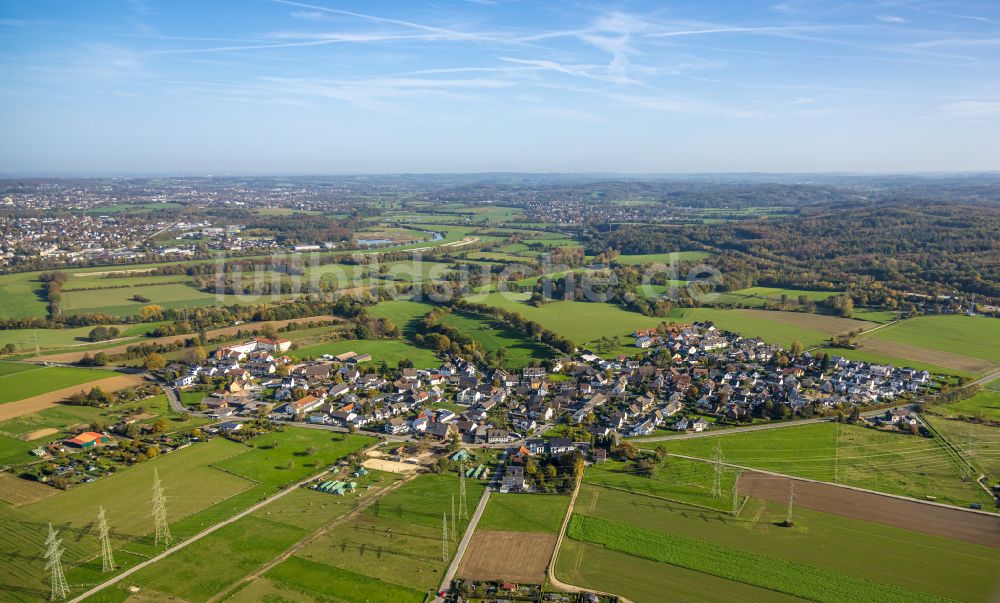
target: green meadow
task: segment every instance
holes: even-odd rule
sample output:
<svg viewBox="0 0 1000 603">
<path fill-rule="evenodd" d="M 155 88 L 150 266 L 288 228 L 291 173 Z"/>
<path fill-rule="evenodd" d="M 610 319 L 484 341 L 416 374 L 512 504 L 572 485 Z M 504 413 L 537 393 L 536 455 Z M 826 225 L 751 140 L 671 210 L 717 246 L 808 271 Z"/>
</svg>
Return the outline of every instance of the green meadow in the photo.
<svg viewBox="0 0 1000 603">
<path fill-rule="evenodd" d="M 749 499 L 740 517 L 584 483 L 575 506 L 576 521 L 612 522 L 611 527 L 593 532 L 570 531 L 570 537 L 586 541 L 607 539 L 607 549 L 599 543 L 588 544 L 581 555 L 571 547 L 560 551 L 556 568 L 558 578 L 581 586 L 599 588 L 596 584 L 616 584 L 614 591 L 639 603 L 658 601 L 667 588 L 673 592 L 673 581 L 683 576 L 704 575 L 708 592 L 717 585 L 742 600 L 791 600 L 772 591 L 792 592 L 817 601 L 882 600 L 903 590 L 903 600 L 932 600 L 937 597 L 965 601 L 991 601 L 1000 573 L 1000 550 L 801 508 L 795 509 L 795 527 L 785 528 L 777 525 L 785 516 L 785 505 Z M 794 590 L 807 573 L 830 585 L 828 592 L 806 593 Z M 677 601 L 695 601 L 719 599 L 710 591 L 703 600 L 697 591 L 679 587 Z M 774 573 L 771 569 L 791 563 L 806 566 L 794 571 Z M 614 555 L 599 554 L 596 560 L 587 561 L 587 555 L 595 550 L 614 550 Z M 667 557 L 661 544 L 684 543 Z M 844 599 L 844 592 L 861 592 L 868 588 L 869 595 Z M 598 576 L 597 560 L 608 561 L 600 566 L 604 577 Z M 877 571 L 873 571 L 871 559 L 879 559 Z M 870 581 L 887 585 L 881 589 L 871 586 Z M 635 538 L 622 540 L 621 535 L 634 534 Z M 637 565 L 650 571 L 636 571 Z"/>
<path fill-rule="evenodd" d="M 805 425 L 762 431 L 683 440 L 656 442 L 635 441 L 639 447 L 652 448 L 662 445 L 669 452 L 706 459 L 713 459 L 717 444 L 726 461 L 734 464 L 829 482 L 833 482 L 922 499 L 930 495 L 943 503 L 966 506 L 972 503 L 991 504 L 990 496 L 975 484 L 962 480 L 962 467 L 953 452 L 940 439 L 915 436 L 832 422 Z"/>
<path fill-rule="evenodd" d="M 570 499 L 569 495 L 493 493 L 476 529 L 484 530 L 558 533 L 561 528 Z"/>
<path fill-rule="evenodd" d="M 113 372 L 72 367 L 27 365 L 4 362 L 0 364 L 0 403 L 16 401 L 52 391 L 78 385 L 105 378 L 115 376 Z"/>
</svg>

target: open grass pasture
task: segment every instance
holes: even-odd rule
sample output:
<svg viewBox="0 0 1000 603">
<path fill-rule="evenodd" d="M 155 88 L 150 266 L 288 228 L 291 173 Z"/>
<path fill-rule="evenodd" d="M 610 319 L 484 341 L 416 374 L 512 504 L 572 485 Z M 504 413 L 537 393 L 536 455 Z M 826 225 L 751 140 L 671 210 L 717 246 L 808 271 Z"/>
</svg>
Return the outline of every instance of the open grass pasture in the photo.
<svg viewBox="0 0 1000 603">
<path fill-rule="evenodd" d="M 318 430 L 291 428 L 256 438 L 252 447 L 218 438 L 142 463 L 90 484 L 79 486 L 19 508 L 6 508 L 0 515 L 0 546 L 30 561 L 23 564 L 0 564 L 0 587 L 5 591 L 28 593 L 18 600 L 34 601 L 45 588 L 44 573 L 38 551 L 44 538 L 44 527 L 49 520 L 60 531 L 69 552 L 63 557 L 70 585 L 94 584 L 100 580 L 100 549 L 96 537 L 95 519 L 99 505 L 106 507 L 116 558 L 124 569 L 156 553 L 152 540 L 152 523 L 149 512 L 154 469 L 158 470 L 167 498 L 167 511 L 174 540 L 183 539 L 225 519 L 287 486 L 317 472 L 337 459 L 374 441 L 366 436 L 333 434 Z M 268 549 L 274 550 L 305 529 L 290 522 L 286 535 L 277 531 L 274 545 L 265 537 Z M 240 532 L 242 539 L 220 547 L 253 547 L 246 534 L 258 536 L 259 525 Z M 243 561 L 238 558 L 224 562 L 230 575 L 242 570 Z M 202 572 L 206 563 L 219 561 L 209 554 L 199 562 Z M 316 455 L 307 454 L 310 447 L 316 448 Z"/>
<path fill-rule="evenodd" d="M 745 289 L 731 291 L 732 294 L 749 297 L 759 297 L 769 299 L 780 299 L 784 298 L 796 303 L 801 296 L 805 296 L 809 301 L 818 302 L 839 294 L 844 292 L 789 289 L 768 287 L 752 287 Z"/>
<path fill-rule="evenodd" d="M 0 403 L 10 402 L 20 400 L 48 392 L 102 379 L 115 374 L 107 371 L 70 367 L 54 366 L 46 367 L 42 366 L 0 362 Z"/>
<path fill-rule="evenodd" d="M 528 319 L 537 322 L 543 326 L 568 338 L 579 345 L 586 345 L 602 337 L 620 337 L 622 342 L 619 351 L 634 353 L 638 349 L 628 345 L 632 341 L 629 335 L 637 329 L 653 327 L 663 320 L 624 310 L 612 304 L 569 301 L 554 301 L 537 308 L 525 303 L 529 296 L 522 293 L 490 293 L 492 294 L 471 296 L 470 301 L 498 307 L 519 313 Z"/>
<path fill-rule="evenodd" d="M 663 567 L 668 576 L 677 573 L 671 568 L 684 567 L 714 576 L 705 589 L 710 591 L 717 578 L 726 579 L 717 586 L 724 589 L 734 588 L 730 582 L 742 582 L 788 593 L 788 587 L 803 583 L 831 585 L 828 592 L 795 594 L 820 601 L 894 600 L 890 595 L 904 589 L 904 600 L 933 600 L 937 597 L 966 601 L 991 601 L 1000 575 L 1000 550 L 983 546 L 804 509 L 796 509 L 794 528 L 784 528 L 776 525 L 786 517 L 784 505 L 749 499 L 739 517 L 629 493 L 583 484 L 574 512 L 620 526 L 581 536 L 583 541 L 617 538 L 619 542 L 608 547 L 628 557 L 610 556 L 619 562 L 603 566 L 609 580 L 617 580 L 628 592 L 649 593 L 633 580 L 657 581 L 659 571 L 637 576 L 628 560 L 642 557 Z M 577 555 L 559 556 L 556 573 L 562 580 L 572 574 Z M 876 597 L 844 598 L 844 593 L 863 592 L 856 589 L 869 587 L 867 580 L 885 585 Z M 665 551 L 652 549 L 667 542 L 683 543 L 676 557 L 659 556 Z M 630 528 L 637 528 L 636 538 L 623 542 L 617 536 Z M 768 569 L 794 563 L 797 570 L 772 574 Z M 871 559 L 880 559 L 878 570 L 873 573 Z M 757 579 L 771 575 L 771 583 L 763 585 Z M 654 601 L 647 595 L 640 595 L 635 601 Z M 726 568 L 740 568 L 734 576 Z M 654 531 L 652 543 L 646 538 Z M 724 566 L 713 565 L 724 560 Z"/>
<path fill-rule="evenodd" d="M 296 557 L 334 567 L 381 582 L 389 587 L 402 586 L 428 593 L 439 585 L 446 565 L 441 559 L 441 528 L 443 515 L 449 514 L 449 532 L 457 534 L 450 550 L 452 555 L 468 520 L 451 523 L 452 498 L 455 505 L 459 504 L 459 480 L 454 474 L 436 475 L 427 474 L 418 476 L 389 493 L 339 530 L 332 530 L 296 553 Z M 483 484 L 469 480 L 466 484 L 470 515 L 482 494 Z"/>
<path fill-rule="evenodd" d="M 493 493 L 476 529 L 484 530 L 524 532 L 537 532 L 557 534 L 560 530 L 569 502 L 569 495 Z"/>
<path fill-rule="evenodd" d="M 492 320 L 467 313 L 458 312 L 446 315 L 441 319 L 441 323 L 454 328 L 471 337 L 481 344 L 486 351 L 495 353 L 498 349 L 503 348 L 506 352 L 505 366 L 516 368 L 520 368 L 526 365 L 533 359 L 544 359 L 553 357 L 555 353 L 551 348 L 534 341 L 524 339 L 512 330 L 502 326 L 497 327 Z"/>
<path fill-rule="evenodd" d="M 411 360 L 416 368 L 431 368 L 440 366 L 441 360 L 429 349 L 417 347 L 404 341 L 396 340 L 338 340 L 300 348 L 289 353 L 293 358 L 317 357 L 325 354 L 338 355 L 349 351 L 353 351 L 359 354 L 371 354 L 373 364 L 384 360 L 389 366 L 396 366 L 400 360 L 405 359 Z"/>
<path fill-rule="evenodd" d="M 693 308 L 676 310 L 669 315 L 672 320 L 689 322 L 700 321 L 711 321 L 717 328 L 738 333 L 748 337 L 760 337 L 766 341 L 790 348 L 793 341 L 798 340 L 806 347 L 817 346 L 827 343 L 832 335 L 877 326 L 873 323 L 818 314 L 744 309 Z"/>
<path fill-rule="evenodd" d="M 972 503 L 991 504 L 990 497 L 975 484 L 961 480 L 961 466 L 956 456 L 938 439 L 879 431 L 858 426 L 834 423 L 819 423 L 762 431 L 665 442 L 634 442 L 639 446 L 649 448 L 662 444 L 669 452 L 707 459 L 713 459 L 717 443 L 726 462 L 823 481 L 840 483 L 868 489 L 918 498 L 933 496 L 940 502 L 962 506 Z"/>
<path fill-rule="evenodd" d="M 937 364 L 954 369 L 975 373 L 985 372 L 1000 365 L 1000 321 L 992 318 L 957 315 L 925 316 L 904 320 L 865 335 L 861 341 L 864 350 L 906 359 Z"/>
<path fill-rule="evenodd" d="M 926 412 L 921 416 L 944 437 L 948 439 L 967 458 L 988 477 L 989 483 L 994 484 L 1000 482 L 1000 427 L 948 418 Z"/>
<path fill-rule="evenodd" d="M 723 497 L 713 497 L 714 468 L 711 464 L 666 456 L 655 469 L 653 475 L 647 477 L 638 473 L 630 463 L 613 460 L 587 468 L 584 477 L 585 483 L 611 488 L 724 511 L 732 510 L 731 494 L 738 478 L 738 471 L 730 468 L 723 469 L 722 484 Z"/>
<path fill-rule="evenodd" d="M 931 407 L 932 412 L 937 413 L 949 418 L 968 418 L 978 420 L 995 421 L 1000 422 L 1000 392 L 985 389 L 966 399 L 958 402 Z"/>
</svg>

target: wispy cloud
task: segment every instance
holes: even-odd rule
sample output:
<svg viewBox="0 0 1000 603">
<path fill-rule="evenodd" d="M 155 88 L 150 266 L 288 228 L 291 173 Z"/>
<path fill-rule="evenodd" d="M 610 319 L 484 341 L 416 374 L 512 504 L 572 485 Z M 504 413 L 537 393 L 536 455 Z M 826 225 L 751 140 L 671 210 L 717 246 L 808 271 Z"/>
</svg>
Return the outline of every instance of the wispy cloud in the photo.
<svg viewBox="0 0 1000 603">
<path fill-rule="evenodd" d="M 991 100 L 987 101 L 979 100 L 961 100 L 946 104 L 940 108 L 947 115 L 962 117 L 985 117 L 1000 116 L 1000 100 Z"/>
<path fill-rule="evenodd" d="M 903 17 L 895 15 L 877 15 L 876 18 L 878 20 L 885 23 L 898 24 L 904 24 L 909 23 L 909 20 Z"/>
</svg>

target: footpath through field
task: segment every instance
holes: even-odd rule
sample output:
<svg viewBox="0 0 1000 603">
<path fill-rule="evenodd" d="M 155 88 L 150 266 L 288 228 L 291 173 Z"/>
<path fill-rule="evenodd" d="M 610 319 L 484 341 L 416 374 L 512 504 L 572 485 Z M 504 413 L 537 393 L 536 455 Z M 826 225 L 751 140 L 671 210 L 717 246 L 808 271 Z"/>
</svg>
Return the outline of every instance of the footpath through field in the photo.
<svg viewBox="0 0 1000 603">
<path fill-rule="evenodd" d="M 449 590 L 453 579 L 458 569 L 460 563 L 466 551 L 480 519 L 485 509 L 490 497 L 491 489 L 488 487 L 484 489 L 483 494 L 470 520 L 462 539 L 459 544 L 451 564 L 444 575 L 442 583 L 437 593 Z M 439 594 L 433 599 L 434 603 L 443 603 L 444 599 Z"/>
<path fill-rule="evenodd" d="M 328 473 L 328 470 L 324 470 L 287 487 L 279 492 L 250 507 L 239 513 L 208 528 L 181 542 L 159 554 L 128 569 L 112 578 L 105 581 L 72 599 L 69 603 L 78 603 L 119 582 L 131 575 L 159 561 L 215 532 L 224 527 L 241 519 L 298 489 L 304 485 Z"/>
</svg>

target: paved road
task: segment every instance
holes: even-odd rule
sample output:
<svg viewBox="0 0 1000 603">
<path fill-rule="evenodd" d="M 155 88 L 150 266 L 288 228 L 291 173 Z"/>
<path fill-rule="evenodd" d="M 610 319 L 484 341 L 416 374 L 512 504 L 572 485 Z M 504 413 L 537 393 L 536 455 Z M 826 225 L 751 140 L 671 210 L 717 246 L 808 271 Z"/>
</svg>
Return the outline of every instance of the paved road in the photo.
<svg viewBox="0 0 1000 603">
<path fill-rule="evenodd" d="M 450 589 L 451 582 L 454 578 L 460 563 L 464 555 L 471 540 L 473 534 L 490 497 L 491 489 L 486 487 L 476 509 L 471 517 L 470 522 L 459 544 L 455 554 L 453 560 L 445 574 L 440 588 L 438 592 L 446 591 Z M 434 600 L 435 603 L 441 603 L 445 600 L 438 595 Z"/>
<path fill-rule="evenodd" d="M 989 382 L 1000 378 L 1000 371 L 996 371 L 979 379 L 968 384 L 964 387 L 969 387 L 979 385 L 983 385 Z"/>
<path fill-rule="evenodd" d="M 303 485 L 329 472 L 324 470 L 288 487 L 268 498 L 229 518 L 218 523 L 171 547 L 159 554 L 126 570 L 114 577 L 101 583 L 71 600 L 70 603 L 78 603 L 102 590 L 115 584 L 150 565 L 155 563 L 226 526 L 295 491 Z"/>
<path fill-rule="evenodd" d="M 178 413 L 190 412 L 181 402 L 179 395 L 176 389 L 171 386 L 161 384 L 161 388 L 166 395 L 171 410 Z"/>
</svg>

